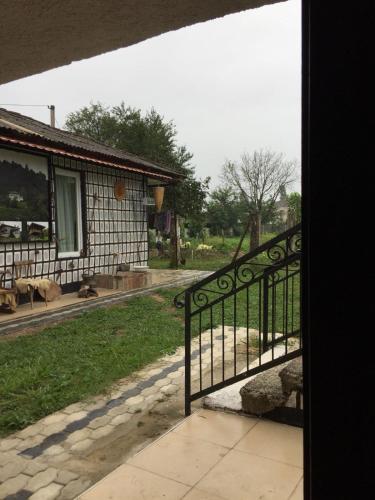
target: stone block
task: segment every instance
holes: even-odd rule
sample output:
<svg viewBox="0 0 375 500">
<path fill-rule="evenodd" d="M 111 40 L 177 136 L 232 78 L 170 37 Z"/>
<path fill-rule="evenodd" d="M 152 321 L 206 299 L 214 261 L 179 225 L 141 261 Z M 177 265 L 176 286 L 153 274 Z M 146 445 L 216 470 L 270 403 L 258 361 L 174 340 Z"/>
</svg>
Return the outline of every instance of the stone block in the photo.
<svg viewBox="0 0 375 500">
<path fill-rule="evenodd" d="M 152 285 L 152 278 L 151 273 L 145 272 L 136 272 L 132 271 L 122 272 L 118 271 L 115 276 L 115 288 L 121 290 L 126 291 L 138 288 L 141 288 Z"/>
<path fill-rule="evenodd" d="M 59 412 L 50 415 L 44 418 L 41 422 L 42 423 L 47 426 L 50 426 L 48 425 L 59 423 L 65 420 L 67 415 L 61 412 Z"/>
<path fill-rule="evenodd" d="M 161 388 L 161 392 L 165 395 L 169 395 L 168 396 L 175 394 L 178 390 L 178 386 L 173 384 L 170 384 Z"/>
<path fill-rule="evenodd" d="M 240 393 L 242 402 L 242 408 L 245 413 L 256 415 L 261 415 L 278 407 L 284 406 L 289 396 L 289 394 L 284 393 L 279 375 L 280 367 L 276 367 L 258 375 L 251 380 L 240 389 Z"/>
<path fill-rule="evenodd" d="M 105 415 L 101 417 L 99 417 L 91 421 L 88 425 L 91 429 L 97 429 L 106 425 L 110 422 L 111 418 L 110 416 Z"/>
<path fill-rule="evenodd" d="M 44 426 L 40 421 L 37 423 L 29 426 L 22 430 L 17 433 L 17 437 L 24 439 L 34 436 L 40 433 L 40 432 L 44 427 Z"/>
<path fill-rule="evenodd" d="M 66 486 L 63 489 L 59 498 L 59 500 L 70 500 L 77 497 L 77 496 L 88 488 L 91 484 L 90 480 L 83 478 L 81 478 L 71 482 Z"/>
<path fill-rule="evenodd" d="M 285 367 L 280 371 L 279 376 L 280 376 L 283 389 L 283 391 L 290 394 L 293 391 L 303 391 L 303 374 L 302 355 L 292 361 Z"/>
<path fill-rule="evenodd" d="M 26 467 L 27 467 L 28 463 L 25 459 L 21 459 L 15 458 L 0 469 L 0 482 L 5 482 L 6 480 L 16 476 L 22 472 L 23 472 Z"/>
<path fill-rule="evenodd" d="M 30 476 L 34 476 L 40 472 L 47 469 L 48 468 L 48 464 L 40 462 L 35 459 L 31 461 L 30 461 L 24 471 L 24 473 L 30 475 Z"/>
<path fill-rule="evenodd" d="M 21 439 L 17 438 L 10 438 L 8 439 L 4 439 L 0 440 L 0 451 L 7 451 L 11 449 L 16 447 L 17 445 L 21 443 Z"/>
<path fill-rule="evenodd" d="M 61 466 L 62 463 L 72 459 L 72 455 L 71 454 L 67 452 L 64 452 L 57 455 L 51 456 L 48 457 L 48 463 L 51 465 Z"/>
<path fill-rule="evenodd" d="M 62 422 L 58 422 L 48 425 L 47 425 L 42 429 L 40 430 L 40 434 L 44 435 L 45 436 L 49 436 L 56 433 L 59 433 L 65 429 L 65 428 L 68 424 L 67 422 L 61 421 Z"/>
<path fill-rule="evenodd" d="M 32 478 L 30 480 L 27 484 L 26 489 L 30 491 L 35 492 L 45 487 L 51 483 L 56 479 L 58 471 L 54 468 L 50 468 L 38 473 Z"/>
<path fill-rule="evenodd" d="M 71 451 L 76 452 L 83 452 L 87 450 L 93 445 L 94 441 L 91 439 L 86 439 L 77 443 L 72 446 Z"/>
<path fill-rule="evenodd" d="M 115 287 L 115 280 L 113 275 L 100 273 L 95 275 L 95 279 L 97 287 L 101 288 L 110 289 L 114 289 Z"/>
<path fill-rule="evenodd" d="M 74 480 L 78 478 L 78 474 L 75 473 L 67 470 L 63 470 L 59 472 L 55 480 L 58 483 L 65 485 Z"/>
<path fill-rule="evenodd" d="M 142 395 L 138 395 L 127 399 L 126 402 L 126 403 L 128 406 L 132 406 L 141 404 L 144 400 L 143 396 Z"/>
<path fill-rule="evenodd" d="M 62 485 L 56 483 L 52 483 L 47 486 L 39 490 L 30 497 L 29 500 L 53 500 L 57 498 L 60 492 L 63 487 Z"/>
<path fill-rule="evenodd" d="M 142 390 L 141 395 L 144 397 L 146 397 L 152 394 L 155 394 L 159 392 L 160 390 L 161 389 L 157 386 L 154 385 L 152 386 Z"/>
<path fill-rule="evenodd" d="M 62 410 L 63 413 L 68 414 L 72 414 L 83 410 L 84 405 L 83 404 L 79 402 L 80 403 L 75 403 L 68 406 Z"/>
<path fill-rule="evenodd" d="M 12 452 L 1 452 L 0 455 L 0 467 L 7 464 L 8 463 L 13 461 L 15 457 L 14 451 Z"/>
<path fill-rule="evenodd" d="M 87 411 L 78 411 L 80 412 L 75 412 L 66 417 L 66 421 L 67 423 L 71 423 L 82 419 L 86 417 L 87 415 Z"/>
<path fill-rule="evenodd" d="M 108 416 L 112 418 L 115 417 L 123 415 L 125 412 L 126 414 L 127 408 L 128 408 L 126 404 L 122 404 L 122 405 L 117 406 L 108 411 Z M 114 424 L 113 423 L 113 419 L 110 423 L 113 425 L 116 425 Z"/>
<path fill-rule="evenodd" d="M 7 480 L 0 485 L 0 498 L 3 499 L 15 493 L 24 488 L 30 477 L 24 474 L 19 474 L 17 476 Z"/>
<path fill-rule="evenodd" d="M 29 448 L 32 448 L 41 444 L 46 438 L 46 436 L 39 434 L 38 434 L 21 441 L 17 446 L 17 450 L 23 451 Z"/>
<path fill-rule="evenodd" d="M 131 417 L 130 414 L 126 413 L 125 413 L 115 416 L 111 422 L 112 427 L 113 426 L 116 426 L 121 425 L 128 422 L 129 421 Z"/>
<path fill-rule="evenodd" d="M 52 445 L 44 451 L 44 454 L 48 456 L 56 456 L 63 453 L 64 452 L 64 448 L 62 446 L 58 445 Z"/>
<path fill-rule="evenodd" d="M 92 438 L 95 439 L 99 439 L 103 437 L 107 436 L 113 432 L 114 431 L 114 427 L 111 425 L 107 425 L 105 426 L 100 428 L 94 431 L 93 430 Z"/>
<path fill-rule="evenodd" d="M 87 428 L 85 428 L 74 432 L 70 434 L 66 440 L 67 443 L 72 445 L 89 437 L 90 437 L 91 433 L 92 433 L 91 429 Z"/>
</svg>

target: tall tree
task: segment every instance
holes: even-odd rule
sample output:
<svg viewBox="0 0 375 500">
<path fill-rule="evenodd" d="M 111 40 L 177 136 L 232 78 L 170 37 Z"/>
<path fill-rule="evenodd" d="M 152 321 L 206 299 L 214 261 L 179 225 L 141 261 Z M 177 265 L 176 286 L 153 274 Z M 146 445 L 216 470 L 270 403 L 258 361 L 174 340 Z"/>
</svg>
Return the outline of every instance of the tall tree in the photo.
<svg viewBox="0 0 375 500">
<path fill-rule="evenodd" d="M 301 222 L 301 194 L 297 192 L 293 192 L 288 195 L 287 194 L 288 213 L 288 217 L 291 226 Z"/>
<path fill-rule="evenodd" d="M 166 189 L 164 207 L 174 209 L 178 215 L 193 220 L 201 218 L 208 192 L 209 177 L 202 180 L 196 178 L 195 169 L 191 164 L 193 156 L 186 147 L 177 144 L 177 130 L 172 120 L 168 122 L 156 111 L 152 109 L 143 115 L 141 110 L 127 106 L 123 102 L 119 105 L 111 108 L 105 106 L 99 102 L 69 114 L 66 121 L 65 128 L 70 131 L 93 139 L 115 148 L 124 150 L 130 153 L 147 158 L 185 175 L 185 179 L 172 189 Z M 175 261 L 171 264 L 175 266 Z"/>
<path fill-rule="evenodd" d="M 237 234 L 240 230 L 241 217 L 243 216 L 241 204 L 240 200 L 237 194 L 231 186 L 222 186 L 217 188 L 210 193 L 210 199 L 207 205 L 207 223 L 212 233 L 217 235 L 222 234 L 227 234 L 233 230 Z"/>
<path fill-rule="evenodd" d="M 93 139 L 115 148 L 124 150 L 130 153 L 147 158 L 183 174 L 187 177 L 176 189 L 176 193 L 178 201 L 176 208 L 180 215 L 193 215 L 201 212 L 207 195 L 209 178 L 202 180 L 195 178 L 195 168 L 190 164 L 193 156 L 186 147 L 177 144 L 177 131 L 173 121 L 166 122 L 163 117 L 153 109 L 142 115 L 141 110 L 127 106 L 123 102 L 118 106 L 108 108 L 99 102 L 69 114 L 66 121 L 65 128 L 70 131 Z M 172 197 L 167 193 L 166 200 L 168 207 L 173 205 Z"/>
<path fill-rule="evenodd" d="M 227 161 L 223 168 L 223 178 L 226 183 L 234 188 L 245 203 L 251 221 L 250 228 L 250 251 L 259 246 L 260 240 L 260 232 L 262 212 L 266 210 L 272 210 L 281 190 L 294 181 L 296 169 L 296 161 L 284 161 L 284 154 L 262 149 L 251 154 L 245 153 L 242 155 L 240 163 Z"/>
</svg>

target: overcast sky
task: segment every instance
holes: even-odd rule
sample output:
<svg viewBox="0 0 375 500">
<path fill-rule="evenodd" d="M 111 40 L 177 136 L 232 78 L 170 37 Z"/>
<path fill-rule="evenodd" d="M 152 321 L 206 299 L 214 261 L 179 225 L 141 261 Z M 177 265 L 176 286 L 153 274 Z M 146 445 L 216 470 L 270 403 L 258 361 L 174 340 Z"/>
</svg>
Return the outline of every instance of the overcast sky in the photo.
<svg viewBox="0 0 375 500">
<path fill-rule="evenodd" d="M 199 177 L 212 176 L 211 187 L 218 185 L 221 168 L 226 159 L 237 161 L 243 152 L 267 147 L 285 154 L 286 158 L 300 160 L 301 86 L 301 39 L 300 0 L 289 0 L 283 3 L 235 14 L 159 36 L 136 45 L 0 86 L 0 103 L 52 104 L 56 106 L 57 126 L 63 127 L 67 114 L 93 102 L 99 101 L 110 106 L 118 104 L 122 101 L 145 112 L 153 107 L 168 120 L 174 120 L 178 133 L 178 141 L 194 154 L 193 162 Z M 47 108 L 7 106 L 10 109 L 49 123 L 49 112 Z M 299 191 L 299 183 L 292 187 Z"/>
</svg>

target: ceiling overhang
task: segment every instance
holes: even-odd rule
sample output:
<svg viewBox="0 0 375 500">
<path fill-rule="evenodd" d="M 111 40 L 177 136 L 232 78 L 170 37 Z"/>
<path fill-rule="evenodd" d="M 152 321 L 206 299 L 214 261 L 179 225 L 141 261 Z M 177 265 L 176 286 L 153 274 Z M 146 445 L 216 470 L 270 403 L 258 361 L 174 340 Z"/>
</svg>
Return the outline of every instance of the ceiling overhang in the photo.
<svg viewBox="0 0 375 500">
<path fill-rule="evenodd" d="M 19 0 L 15 2 L 0 0 L 0 84 L 5 83 L 65 65 L 134 44 L 163 33 L 247 9 L 255 8 L 285 0 L 134 0 L 33 0 Z"/>
</svg>

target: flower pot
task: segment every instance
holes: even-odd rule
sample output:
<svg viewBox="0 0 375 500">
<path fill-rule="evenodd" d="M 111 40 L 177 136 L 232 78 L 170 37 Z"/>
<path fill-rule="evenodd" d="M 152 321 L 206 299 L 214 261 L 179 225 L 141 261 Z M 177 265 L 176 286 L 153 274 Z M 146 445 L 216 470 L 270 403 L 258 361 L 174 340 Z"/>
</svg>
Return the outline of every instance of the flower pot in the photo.
<svg viewBox="0 0 375 500">
<path fill-rule="evenodd" d="M 126 272 L 130 270 L 130 264 L 122 263 L 120 263 L 117 270 L 122 272 Z"/>
</svg>

